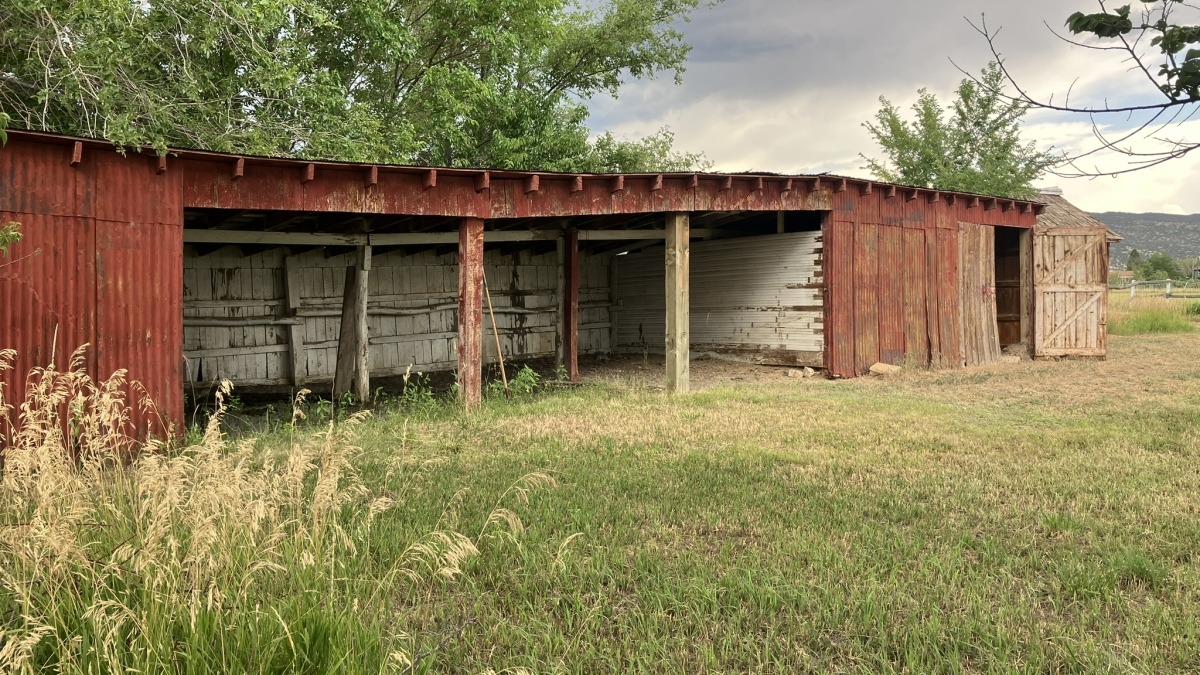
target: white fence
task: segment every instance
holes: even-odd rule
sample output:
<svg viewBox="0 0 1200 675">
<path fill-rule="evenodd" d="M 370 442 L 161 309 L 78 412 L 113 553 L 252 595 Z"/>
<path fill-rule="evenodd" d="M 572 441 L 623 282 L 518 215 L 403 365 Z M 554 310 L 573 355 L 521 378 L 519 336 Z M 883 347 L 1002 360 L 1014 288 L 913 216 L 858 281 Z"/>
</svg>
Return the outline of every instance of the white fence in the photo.
<svg viewBox="0 0 1200 675">
<path fill-rule="evenodd" d="M 1139 281 L 1133 280 L 1128 287 L 1130 298 L 1143 297 L 1186 298 L 1200 298 L 1200 282 L 1194 281 L 1175 281 L 1171 280 L 1153 281 Z M 1123 290 L 1125 287 L 1114 287 L 1109 290 Z"/>
</svg>

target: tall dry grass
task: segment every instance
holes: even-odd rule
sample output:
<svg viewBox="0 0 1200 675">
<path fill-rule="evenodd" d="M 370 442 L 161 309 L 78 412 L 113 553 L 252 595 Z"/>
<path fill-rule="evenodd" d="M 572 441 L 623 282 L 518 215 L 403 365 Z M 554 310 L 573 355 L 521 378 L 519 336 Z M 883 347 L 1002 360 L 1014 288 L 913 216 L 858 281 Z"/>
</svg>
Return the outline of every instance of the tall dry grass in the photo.
<svg viewBox="0 0 1200 675">
<path fill-rule="evenodd" d="M 465 561 L 478 554 L 477 540 L 449 530 L 433 532 L 406 546 L 377 546 L 374 524 L 395 509 L 403 495 L 370 494 L 355 467 L 354 429 L 365 413 L 314 433 L 297 430 L 298 405 L 287 450 L 271 455 L 255 450 L 252 441 L 233 443 L 221 433 L 222 407 L 209 420 L 200 443 L 184 448 L 159 445 L 135 456 L 133 440 L 123 433 L 129 409 L 123 372 L 96 384 L 85 372 L 80 351 L 66 372 L 42 367 L 31 373 L 26 401 L 18 409 L 6 403 L 0 389 L 0 428 L 11 427 L 0 485 L 0 673 L 410 672 L 418 644 L 404 631 L 399 606 L 423 588 L 460 575 Z M 521 526 L 514 513 L 499 508 L 478 536 Z M 516 486 L 517 493 L 550 483 L 546 476 L 531 475 Z M 10 369 L 15 354 L 0 351 L 0 369 Z"/>
</svg>

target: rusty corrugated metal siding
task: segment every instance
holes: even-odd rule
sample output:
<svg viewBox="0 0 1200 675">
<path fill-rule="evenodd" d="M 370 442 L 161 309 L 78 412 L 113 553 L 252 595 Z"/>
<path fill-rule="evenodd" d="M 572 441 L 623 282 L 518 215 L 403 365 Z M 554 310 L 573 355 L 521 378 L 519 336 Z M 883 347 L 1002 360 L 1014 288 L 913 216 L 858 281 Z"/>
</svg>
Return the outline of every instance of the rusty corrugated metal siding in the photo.
<svg viewBox="0 0 1200 675">
<path fill-rule="evenodd" d="M 158 412 L 133 411 L 133 431 L 140 437 L 165 434 L 167 424 L 182 425 L 181 334 L 182 211 L 178 177 L 158 170 L 157 158 L 86 150 L 72 167 L 73 146 L 12 138 L 0 155 L 0 217 L 20 222 L 24 237 L 0 269 L 0 347 L 18 350 L 16 369 L 2 373 L 7 401 L 18 402 L 23 399 L 24 379 L 31 368 L 54 361 L 57 368 L 67 368 L 72 351 L 85 344 L 90 345 L 87 364 L 92 377 L 103 378 L 120 368 L 128 369 L 130 379 L 140 382 L 157 406 Z"/>
<path fill-rule="evenodd" d="M 914 363 L 947 366 L 962 365 L 959 286 L 959 223 L 1031 228 L 1037 216 L 1017 208 L 1006 209 L 999 203 L 971 198 L 940 196 L 933 202 L 924 192 L 915 197 L 911 190 L 875 186 L 869 193 L 854 186 L 833 195 L 832 211 L 825 225 L 826 267 L 826 367 L 830 373 L 845 377 L 863 376 L 873 363 Z"/>
</svg>

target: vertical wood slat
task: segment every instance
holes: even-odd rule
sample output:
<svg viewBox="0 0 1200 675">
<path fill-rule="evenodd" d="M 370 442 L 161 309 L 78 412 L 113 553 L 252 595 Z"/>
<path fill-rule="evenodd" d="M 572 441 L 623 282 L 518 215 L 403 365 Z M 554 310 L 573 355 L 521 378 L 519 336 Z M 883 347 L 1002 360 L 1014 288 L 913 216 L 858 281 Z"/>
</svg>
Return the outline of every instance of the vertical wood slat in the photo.
<svg viewBox="0 0 1200 675">
<path fill-rule="evenodd" d="M 950 362 L 943 350 L 943 342 L 941 338 L 941 325 L 944 320 L 941 300 L 939 279 L 940 271 L 939 258 L 938 229 L 927 229 L 922 231 L 924 235 L 925 254 L 927 265 L 925 269 L 926 293 L 926 325 L 930 354 L 930 364 L 934 367 L 941 367 Z"/>
<path fill-rule="evenodd" d="M 822 271 L 825 284 L 825 333 L 824 337 L 827 369 L 833 375 L 852 378 L 856 373 L 854 347 L 854 226 L 852 222 L 828 219 L 824 228 L 824 262 Z"/>
<path fill-rule="evenodd" d="M 902 227 L 880 226 L 879 231 L 878 251 L 879 267 L 879 345 L 880 361 L 890 364 L 902 363 L 905 355 L 906 332 L 904 316 L 905 308 L 910 291 L 905 285 L 903 236 L 906 230 Z"/>
<path fill-rule="evenodd" d="M 671 213 L 666 218 L 665 270 L 666 286 L 666 370 L 667 390 L 671 393 L 687 393 L 690 383 L 690 362 L 689 325 L 690 319 L 689 266 L 689 216 L 684 213 Z"/>
<path fill-rule="evenodd" d="M 332 396 L 335 401 L 349 391 L 353 380 L 355 361 L 355 351 L 353 343 L 355 335 L 356 305 L 354 294 L 357 271 L 355 266 L 346 266 L 345 271 L 345 280 L 341 310 L 341 319 L 336 354 L 335 372 Z"/>
<path fill-rule="evenodd" d="M 289 326 L 289 346 L 292 384 L 298 388 L 305 385 L 307 374 L 307 357 L 305 343 L 305 325 L 301 322 Z M 285 289 L 287 308 L 290 315 L 295 316 L 301 305 L 303 277 L 303 271 L 299 264 L 299 259 L 289 255 L 285 260 Z"/>
<path fill-rule="evenodd" d="M 458 383 L 460 400 L 468 410 L 478 407 L 482 400 L 482 341 L 483 307 L 482 299 L 484 239 L 484 223 L 483 219 L 465 218 L 460 221 L 458 251 L 458 290 L 459 298 L 458 321 Z"/>
<path fill-rule="evenodd" d="M 855 228 L 853 256 L 854 266 L 854 310 L 853 314 L 854 334 L 855 375 L 865 375 L 871 366 L 880 360 L 879 341 L 878 245 L 880 225 L 859 222 Z"/>
<path fill-rule="evenodd" d="M 957 222 L 948 227 L 936 229 L 936 235 L 939 252 L 936 267 L 939 302 L 939 337 L 945 365 L 962 366 L 963 360 L 960 333 L 961 310 L 959 294 L 959 253 L 958 248 L 959 238 Z"/>
<path fill-rule="evenodd" d="M 903 255 L 902 282 L 904 290 L 903 312 L 904 334 L 904 352 L 917 362 L 928 363 L 930 359 L 930 353 L 926 315 L 927 298 L 924 271 L 926 266 L 925 247 L 925 231 L 920 229 L 903 229 L 902 234 L 902 251 Z"/>
<path fill-rule="evenodd" d="M 565 234 L 559 236 L 556 242 L 556 296 L 557 308 L 555 341 L 557 364 L 566 369 L 566 341 L 567 331 L 566 326 L 567 312 L 567 294 L 566 269 L 567 265 L 566 250 L 566 241 Z"/>
</svg>

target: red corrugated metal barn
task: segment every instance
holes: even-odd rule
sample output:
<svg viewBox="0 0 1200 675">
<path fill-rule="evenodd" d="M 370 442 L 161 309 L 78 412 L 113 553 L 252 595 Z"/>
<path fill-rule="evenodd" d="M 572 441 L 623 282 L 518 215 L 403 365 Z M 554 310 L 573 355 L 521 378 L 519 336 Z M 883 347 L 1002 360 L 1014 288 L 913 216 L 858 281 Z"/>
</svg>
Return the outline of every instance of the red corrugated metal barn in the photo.
<svg viewBox="0 0 1200 675">
<path fill-rule="evenodd" d="M 122 367 L 150 393 L 162 414 L 137 419 L 139 434 L 163 434 L 165 425 L 182 426 L 184 392 L 228 377 L 241 386 L 282 388 L 329 383 L 337 390 L 366 394 L 370 376 L 397 375 L 409 368 L 457 370 L 461 394 L 469 406 L 478 400 L 482 367 L 501 349 L 507 359 L 557 356 L 575 377 L 580 353 L 664 352 L 669 389 L 687 390 L 689 355 L 698 351 L 731 353 L 765 363 L 813 365 L 841 378 L 862 375 L 876 362 L 959 366 L 995 362 L 1004 347 L 1034 348 L 1033 230 L 1041 204 L 885 184 L 826 175 L 789 176 L 745 174 L 585 175 L 367 165 L 260 158 L 177 150 L 163 157 L 131 150 L 121 153 L 102 141 L 14 131 L 0 154 L 0 219 L 20 222 L 25 238 L 0 265 L 0 347 L 19 351 L 17 368 L 3 375 L 8 400 L 20 400 L 24 372 L 53 358 L 61 369 L 76 346 L 92 344 L 90 367 L 100 377 Z"/>
</svg>

